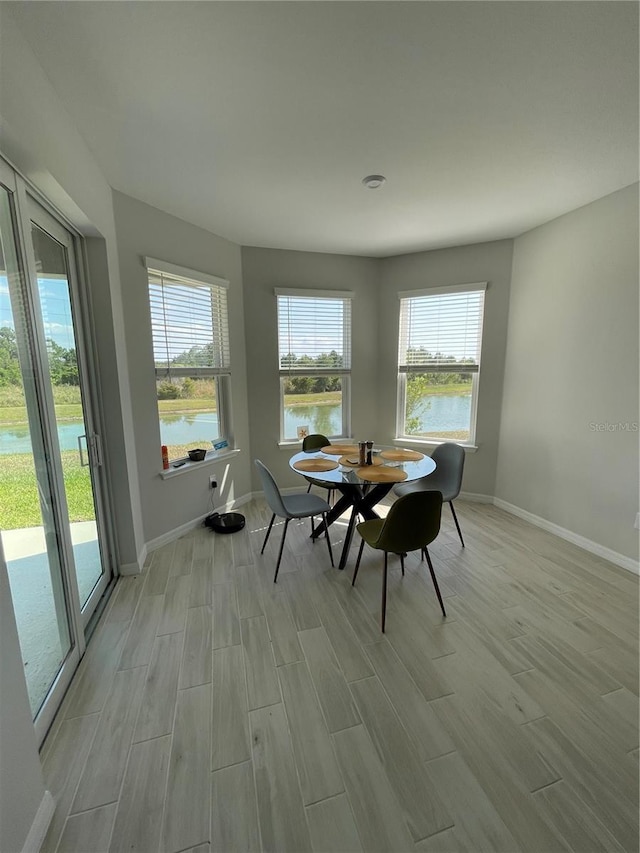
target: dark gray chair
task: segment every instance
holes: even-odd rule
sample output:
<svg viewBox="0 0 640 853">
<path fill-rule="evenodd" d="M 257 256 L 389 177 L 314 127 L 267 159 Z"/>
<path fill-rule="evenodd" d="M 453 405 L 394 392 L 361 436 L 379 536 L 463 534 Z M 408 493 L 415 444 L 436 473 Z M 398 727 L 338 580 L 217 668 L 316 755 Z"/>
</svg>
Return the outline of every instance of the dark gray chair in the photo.
<svg viewBox="0 0 640 853">
<path fill-rule="evenodd" d="M 460 493 L 463 475 L 465 452 L 462 446 L 448 442 L 437 446 L 431 456 L 436 465 L 436 469 L 432 474 L 413 482 L 396 486 L 393 490 L 396 495 L 400 497 L 416 491 L 438 491 L 442 493 L 443 501 L 449 503 L 455 524 L 463 548 L 464 542 L 453 503 Z"/>
<path fill-rule="evenodd" d="M 427 547 L 438 535 L 440 528 L 442 497 L 441 492 L 424 490 L 407 494 L 395 501 L 391 507 L 386 519 L 367 520 L 358 525 L 357 529 L 362 538 L 351 585 L 355 584 L 365 541 L 373 548 L 384 552 L 384 563 L 381 610 L 381 631 L 385 632 L 387 587 L 388 553 L 394 553 L 400 556 L 402 572 L 404 576 L 404 556 L 411 551 L 420 550 L 427 560 L 432 580 L 443 615 L 447 616 L 431 559 Z"/>
<path fill-rule="evenodd" d="M 262 481 L 265 498 L 273 513 L 260 554 L 263 554 L 276 516 L 284 518 L 285 522 L 274 578 L 276 583 L 288 525 L 291 519 L 310 517 L 313 532 L 315 528 L 313 518 L 317 515 L 322 516 L 325 526 L 325 532 L 331 565 L 334 565 L 326 515 L 330 509 L 329 504 L 322 498 L 314 494 L 306 493 L 300 493 L 289 495 L 282 495 L 270 471 L 261 461 L 256 459 L 255 463 L 257 467 Z"/>
<path fill-rule="evenodd" d="M 320 450 L 324 447 L 330 445 L 330 441 L 324 434 L 309 434 L 303 439 L 302 448 L 302 452 L 312 452 Z M 307 492 L 310 492 L 312 484 L 328 491 L 328 500 L 331 504 L 334 489 L 326 483 L 305 475 L 305 478 L 309 484 Z"/>
</svg>

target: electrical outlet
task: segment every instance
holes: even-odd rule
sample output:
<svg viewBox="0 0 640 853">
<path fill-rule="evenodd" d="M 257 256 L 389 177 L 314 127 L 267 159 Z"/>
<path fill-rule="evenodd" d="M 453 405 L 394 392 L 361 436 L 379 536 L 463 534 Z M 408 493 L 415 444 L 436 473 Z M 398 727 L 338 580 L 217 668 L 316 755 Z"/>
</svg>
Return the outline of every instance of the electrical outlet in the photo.
<svg viewBox="0 0 640 853">
<path fill-rule="evenodd" d="M 636 529 L 640 529 L 640 512 L 636 514 L 636 520 L 635 518 L 634 528 Z"/>
<path fill-rule="evenodd" d="M 217 488 L 217 479 L 215 475 L 210 475 L 209 480 L 210 489 L 214 489 Z"/>
</svg>

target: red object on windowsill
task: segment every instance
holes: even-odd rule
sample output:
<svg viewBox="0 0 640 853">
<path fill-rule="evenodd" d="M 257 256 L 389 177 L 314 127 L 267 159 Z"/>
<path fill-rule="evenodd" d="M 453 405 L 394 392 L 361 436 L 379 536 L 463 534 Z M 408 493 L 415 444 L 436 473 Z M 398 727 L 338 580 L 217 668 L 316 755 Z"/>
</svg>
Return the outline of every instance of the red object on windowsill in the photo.
<svg viewBox="0 0 640 853">
<path fill-rule="evenodd" d="M 161 445 L 162 460 L 163 470 L 169 469 L 169 462 L 168 449 L 166 445 Z"/>
</svg>

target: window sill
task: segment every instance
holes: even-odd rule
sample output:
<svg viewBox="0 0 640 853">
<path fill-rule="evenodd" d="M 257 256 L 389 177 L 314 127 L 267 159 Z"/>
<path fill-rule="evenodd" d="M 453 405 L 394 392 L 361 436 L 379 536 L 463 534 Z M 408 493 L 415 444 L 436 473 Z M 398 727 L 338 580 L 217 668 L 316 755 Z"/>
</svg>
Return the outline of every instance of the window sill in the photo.
<svg viewBox="0 0 640 853">
<path fill-rule="evenodd" d="M 220 452 L 212 451 L 208 451 L 204 460 L 197 462 L 191 461 L 186 457 L 182 459 L 174 460 L 170 465 L 169 469 L 163 470 L 159 472 L 160 477 L 165 480 L 196 469 L 225 460 L 230 460 L 241 453 L 241 449 L 226 449 Z M 178 467 L 174 467 L 177 463 L 182 463 Z"/>
<path fill-rule="evenodd" d="M 392 442 L 396 445 L 411 447 L 432 447 L 434 448 L 446 442 L 446 439 L 407 438 L 395 438 Z M 462 442 L 452 442 L 459 444 L 465 451 L 465 453 L 475 453 L 478 449 L 478 445 L 466 444 Z"/>
</svg>

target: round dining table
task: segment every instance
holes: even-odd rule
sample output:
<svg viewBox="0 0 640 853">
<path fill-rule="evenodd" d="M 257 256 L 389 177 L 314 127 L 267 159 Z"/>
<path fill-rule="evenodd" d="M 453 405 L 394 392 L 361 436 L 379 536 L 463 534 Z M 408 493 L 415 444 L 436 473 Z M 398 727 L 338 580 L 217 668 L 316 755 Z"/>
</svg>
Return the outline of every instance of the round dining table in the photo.
<svg viewBox="0 0 640 853">
<path fill-rule="evenodd" d="M 357 519 L 360 514 L 365 521 L 379 517 L 374 508 L 397 483 L 405 483 L 418 480 L 432 473 L 436 467 L 435 462 L 428 456 L 418 451 L 397 447 L 373 446 L 370 465 L 360 465 L 358 445 L 337 442 L 312 452 L 300 452 L 293 455 L 288 463 L 295 472 L 320 484 L 325 487 L 335 489 L 341 495 L 327 515 L 326 525 L 330 526 L 346 512 L 350 510 L 350 517 L 338 569 L 345 569 Z M 325 531 L 324 522 L 313 531 L 312 538 L 316 539 Z"/>
</svg>

